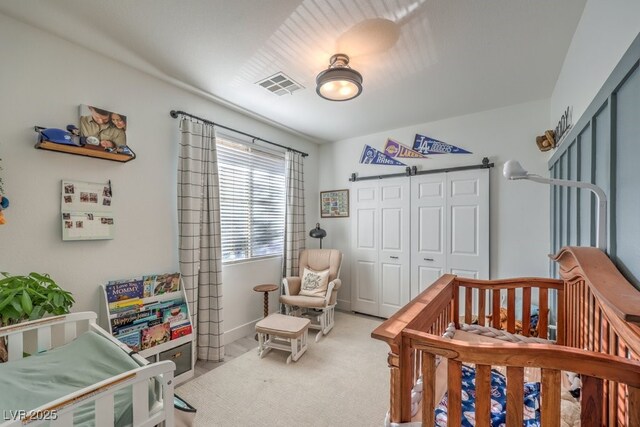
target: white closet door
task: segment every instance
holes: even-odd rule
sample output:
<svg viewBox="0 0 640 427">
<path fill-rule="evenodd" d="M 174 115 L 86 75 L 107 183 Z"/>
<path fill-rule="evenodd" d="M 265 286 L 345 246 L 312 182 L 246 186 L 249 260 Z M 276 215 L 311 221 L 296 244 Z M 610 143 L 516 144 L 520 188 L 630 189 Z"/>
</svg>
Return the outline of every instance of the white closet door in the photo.
<svg viewBox="0 0 640 427">
<path fill-rule="evenodd" d="M 352 281 L 351 285 L 352 301 L 352 310 L 373 315 L 379 315 L 379 282 L 378 278 L 379 222 L 379 188 L 378 181 L 361 181 L 353 183 L 351 187 L 352 220 L 352 271 Z"/>
<path fill-rule="evenodd" d="M 450 223 L 447 228 L 447 272 L 461 276 L 479 279 L 489 279 L 489 169 L 478 169 L 447 174 L 447 201 L 448 219 Z"/>
<path fill-rule="evenodd" d="M 446 174 L 419 175 L 411 178 L 411 299 L 415 297 L 438 279 L 446 270 L 446 240 L 447 218 L 445 205 L 446 201 L 446 189 L 447 181 Z"/>
<path fill-rule="evenodd" d="M 405 177 L 381 180 L 379 183 L 380 229 L 379 270 L 380 296 L 379 315 L 388 318 L 410 301 L 410 270 L 409 266 L 410 260 L 410 180 Z"/>
</svg>

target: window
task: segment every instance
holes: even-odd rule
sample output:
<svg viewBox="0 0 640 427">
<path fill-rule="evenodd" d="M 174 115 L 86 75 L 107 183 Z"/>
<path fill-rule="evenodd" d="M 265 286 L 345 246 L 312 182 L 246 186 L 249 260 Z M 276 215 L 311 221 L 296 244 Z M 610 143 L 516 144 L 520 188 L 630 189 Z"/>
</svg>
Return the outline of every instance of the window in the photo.
<svg viewBox="0 0 640 427">
<path fill-rule="evenodd" d="M 217 149 L 220 190 L 222 248 L 222 261 L 233 261 L 273 255 L 281 255 L 283 251 L 285 211 L 285 164 L 284 157 L 257 150 L 255 148 L 217 138 Z"/>
</svg>

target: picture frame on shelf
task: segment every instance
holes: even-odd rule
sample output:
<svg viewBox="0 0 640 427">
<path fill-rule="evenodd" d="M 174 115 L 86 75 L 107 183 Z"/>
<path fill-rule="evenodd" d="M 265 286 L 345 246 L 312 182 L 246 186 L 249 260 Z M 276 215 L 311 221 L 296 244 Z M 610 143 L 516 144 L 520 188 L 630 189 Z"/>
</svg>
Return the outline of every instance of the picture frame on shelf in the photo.
<svg viewBox="0 0 640 427">
<path fill-rule="evenodd" d="M 320 198 L 321 218 L 344 218 L 349 217 L 349 190 L 347 189 L 324 191 L 320 192 Z"/>
</svg>

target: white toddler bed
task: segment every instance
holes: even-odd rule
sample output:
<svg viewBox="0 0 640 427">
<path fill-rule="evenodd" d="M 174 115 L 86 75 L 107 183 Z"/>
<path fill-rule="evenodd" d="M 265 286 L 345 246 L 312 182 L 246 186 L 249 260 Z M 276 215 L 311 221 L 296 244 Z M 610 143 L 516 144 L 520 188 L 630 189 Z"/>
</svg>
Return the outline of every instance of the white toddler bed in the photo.
<svg viewBox="0 0 640 427">
<path fill-rule="evenodd" d="M 174 362 L 166 361 L 151 364 L 114 338 L 96 324 L 96 314 L 91 311 L 52 317 L 0 328 L 0 338 L 7 338 L 9 361 L 0 365 L 0 411 L 3 415 L 1 427 L 10 427 L 28 425 L 73 426 L 146 426 L 163 425 L 169 427 L 174 426 L 173 383 Z M 24 358 L 24 352 L 32 354 Z"/>
</svg>

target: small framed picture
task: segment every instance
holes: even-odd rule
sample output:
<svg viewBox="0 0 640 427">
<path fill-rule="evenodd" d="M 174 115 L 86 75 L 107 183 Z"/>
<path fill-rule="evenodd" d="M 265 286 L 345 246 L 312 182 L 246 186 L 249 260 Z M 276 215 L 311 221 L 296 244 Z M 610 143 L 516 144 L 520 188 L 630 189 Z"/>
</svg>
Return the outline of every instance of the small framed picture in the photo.
<svg viewBox="0 0 640 427">
<path fill-rule="evenodd" d="M 347 188 L 342 190 L 336 190 L 320 192 L 320 196 L 321 218 L 330 218 L 349 217 L 349 191 Z"/>
</svg>

